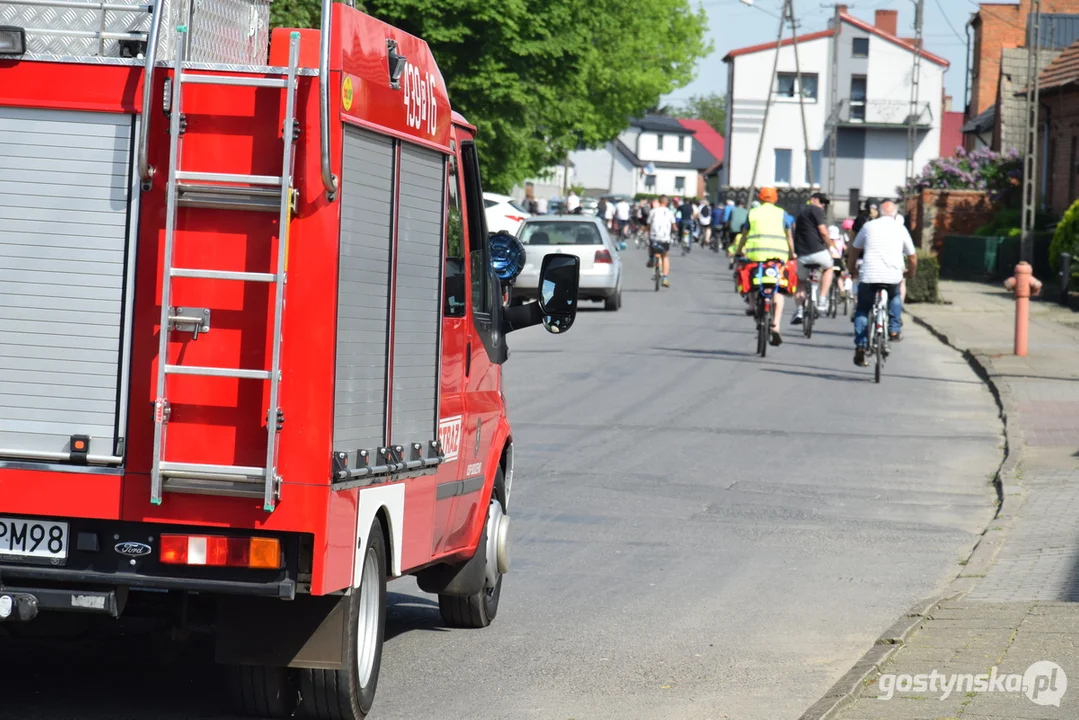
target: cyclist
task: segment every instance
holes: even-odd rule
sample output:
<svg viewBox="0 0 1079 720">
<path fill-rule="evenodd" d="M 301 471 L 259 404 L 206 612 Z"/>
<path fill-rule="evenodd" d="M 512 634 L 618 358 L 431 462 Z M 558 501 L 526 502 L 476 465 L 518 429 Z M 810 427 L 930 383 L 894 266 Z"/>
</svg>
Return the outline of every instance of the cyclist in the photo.
<svg viewBox="0 0 1079 720">
<path fill-rule="evenodd" d="M 701 228 L 700 244 L 704 247 L 708 246 L 711 239 L 712 227 L 712 209 L 707 200 L 704 200 L 698 210 L 698 221 Z"/>
<path fill-rule="evenodd" d="M 820 192 L 811 194 L 809 202 L 800 212 L 796 221 L 794 235 L 795 250 L 798 257 L 799 279 L 799 288 L 797 296 L 797 306 L 791 323 L 797 325 L 803 323 L 803 314 L 807 293 L 801 281 L 806 280 L 813 265 L 823 270 L 820 287 L 820 293 L 816 310 L 822 312 L 827 309 L 827 300 L 833 276 L 833 259 L 830 251 L 833 245 L 826 223 L 825 210 L 830 202 L 827 195 Z"/>
<path fill-rule="evenodd" d="M 902 302 L 899 287 L 904 277 L 913 275 L 917 265 L 917 256 L 910 234 L 901 222 L 897 221 L 898 209 L 893 201 L 885 201 L 880 206 L 881 216 L 864 224 L 848 251 L 848 267 L 858 269 L 859 277 L 856 309 L 854 314 L 855 346 L 854 365 L 862 367 L 869 365 L 866 359 L 869 317 L 878 290 L 885 289 L 889 297 L 889 339 L 895 343 L 901 340 L 902 316 Z M 858 259 L 863 262 L 859 269 Z"/>
<path fill-rule="evenodd" d="M 690 245 L 693 241 L 694 221 L 696 217 L 696 209 L 688 197 L 680 202 L 682 203 L 677 210 L 677 228 L 678 234 L 677 239 L 680 243 L 683 231 L 688 231 L 690 235 Z"/>
<path fill-rule="evenodd" d="M 748 221 L 748 211 L 746 210 L 744 201 L 738 201 L 736 206 L 731 208 L 727 216 L 727 227 L 730 238 L 730 242 L 727 248 L 729 253 L 733 256 L 735 248 L 742 238 L 742 229 Z"/>
<path fill-rule="evenodd" d="M 674 214 L 668 206 L 668 199 L 666 195 L 661 195 L 657 206 L 652 209 L 647 220 L 650 242 L 650 268 L 653 261 L 661 262 L 662 281 L 663 287 L 669 287 L 669 271 L 670 267 L 669 252 L 671 245 L 672 235 L 676 225 Z"/>
<path fill-rule="evenodd" d="M 628 226 L 630 221 L 631 207 L 627 199 L 623 197 L 617 203 L 615 207 L 616 217 L 616 233 L 620 239 L 624 239 L 628 234 Z"/>
<path fill-rule="evenodd" d="M 790 229 L 784 226 L 784 211 L 775 204 L 778 200 L 778 193 L 775 187 L 766 187 L 761 189 L 759 195 L 761 204 L 749 211 L 746 223 L 740 230 L 742 236 L 734 255 L 744 254 L 748 261 L 756 263 L 777 260 L 785 263 L 796 256 L 793 239 Z M 774 299 L 776 310 L 775 323 L 771 331 L 770 343 L 775 347 L 782 343 L 780 328 L 784 300 L 782 292 L 777 292 Z"/>
</svg>

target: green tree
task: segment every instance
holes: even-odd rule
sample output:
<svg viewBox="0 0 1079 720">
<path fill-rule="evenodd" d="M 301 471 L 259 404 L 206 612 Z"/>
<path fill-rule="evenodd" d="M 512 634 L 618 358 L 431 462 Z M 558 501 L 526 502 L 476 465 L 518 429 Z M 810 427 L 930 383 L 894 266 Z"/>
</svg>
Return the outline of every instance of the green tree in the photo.
<svg viewBox="0 0 1079 720">
<path fill-rule="evenodd" d="M 589 0 L 366 0 L 362 6 L 372 15 L 428 41 L 447 83 L 452 105 L 477 126 L 486 187 L 502 191 L 564 158 L 566 152 L 581 146 L 594 147 L 612 139 L 627 126 L 628 119 L 657 104 L 659 97 L 690 82 L 696 62 L 711 50 L 704 40 L 706 20 L 703 10 L 693 10 L 689 0 Z M 318 26 L 319 0 L 279 0 L 272 7 L 275 26 Z"/>
<path fill-rule="evenodd" d="M 726 119 L 727 115 L 726 98 L 715 93 L 707 95 L 693 96 L 679 106 L 670 108 L 669 114 L 676 118 L 705 120 L 718 133 L 725 136 L 726 130 Z"/>
</svg>

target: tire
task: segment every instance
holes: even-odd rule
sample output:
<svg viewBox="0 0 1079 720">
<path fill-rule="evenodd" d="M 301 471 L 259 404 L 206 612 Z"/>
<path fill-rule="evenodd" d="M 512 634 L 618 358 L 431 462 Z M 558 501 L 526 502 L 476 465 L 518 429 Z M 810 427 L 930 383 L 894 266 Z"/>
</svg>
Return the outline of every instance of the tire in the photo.
<svg viewBox="0 0 1079 720">
<path fill-rule="evenodd" d="M 264 718 L 291 718 L 297 700 L 296 687 L 291 681 L 288 668 L 259 666 L 228 666 L 227 671 L 227 679 L 233 708 L 239 714 L 251 717 Z"/>
<path fill-rule="evenodd" d="M 654 289 L 657 293 L 660 289 L 661 283 L 661 270 L 657 267 L 654 271 L 654 281 L 655 287 Z M 657 258 L 657 262 L 661 262 L 661 259 Z"/>
<path fill-rule="evenodd" d="M 843 293 L 842 298 L 842 306 L 844 318 L 849 315 L 849 306 L 850 300 L 849 296 L 845 293 Z"/>
<path fill-rule="evenodd" d="M 879 347 L 875 355 L 876 359 L 874 373 L 875 383 L 881 383 L 881 378 L 883 362 L 883 356 L 880 348 Z"/>
<path fill-rule="evenodd" d="M 493 584 L 488 581 L 484 588 L 477 593 L 466 596 L 439 595 L 439 607 L 442 618 L 447 626 L 456 628 L 479 629 L 489 626 L 496 617 L 499 603 L 502 583 L 504 575 L 495 568 L 494 572 L 496 579 Z M 485 525 L 476 553 L 487 553 L 488 543 L 488 532 L 492 513 L 496 505 L 504 514 L 506 505 L 503 470 L 499 468 L 496 474 L 494 491 L 488 509 L 488 521 Z"/>
<path fill-rule="evenodd" d="M 620 309 L 622 304 L 622 292 L 620 287 L 618 287 L 614 294 L 604 299 L 604 307 L 605 311 L 616 311 Z"/>
<path fill-rule="evenodd" d="M 361 585 L 348 596 L 348 622 L 344 656 L 344 666 L 338 670 L 305 669 L 300 671 L 301 701 L 298 715 L 319 720 L 362 720 L 369 713 L 373 703 L 379 674 L 384 637 L 386 613 L 386 595 L 387 551 L 381 522 L 376 518 L 372 524 L 365 549 Z"/>
<path fill-rule="evenodd" d="M 814 321 L 814 317 L 816 312 L 815 308 L 815 304 L 812 300 L 811 295 L 806 295 L 806 303 L 803 310 L 803 326 L 804 336 L 808 339 L 812 337 L 812 332 Z"/>
</svg>

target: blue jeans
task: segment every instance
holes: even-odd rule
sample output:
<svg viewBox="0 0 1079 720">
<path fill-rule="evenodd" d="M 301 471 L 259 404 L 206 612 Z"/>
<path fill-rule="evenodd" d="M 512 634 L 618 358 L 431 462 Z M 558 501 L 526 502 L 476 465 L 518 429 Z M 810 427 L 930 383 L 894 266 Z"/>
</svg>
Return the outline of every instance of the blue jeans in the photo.
<svg viewBox="0 0 1079 720">
<path fill-rule="evenodd" d="M 900 284 L 876 284 L 858 283 L 857 302 L 854 318 L 855 346 L 864 348 L 868 346 L 868 335 L 869 315 L 873 308 L 877 291 L 884 288 L 888 293 L 889 299 L 888 311 L 889 317 L 889 333 L 897 333 L 901 331 L 902 325 L 902 301 L 900 295 Z"/>
</svg>

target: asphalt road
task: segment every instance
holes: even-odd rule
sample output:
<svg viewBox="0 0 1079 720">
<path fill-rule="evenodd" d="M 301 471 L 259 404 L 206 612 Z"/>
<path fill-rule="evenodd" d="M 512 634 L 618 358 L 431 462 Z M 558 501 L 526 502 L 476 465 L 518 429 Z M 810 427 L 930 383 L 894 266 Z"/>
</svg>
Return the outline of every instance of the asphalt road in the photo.
<svg viewBox="0 0 1079 720">
<path fill-rule="evenodd" d="M 1001 460 L 1001 429 L 991 396 L 961 358 L 910 322 L 879 386 L 852 364 L 851 326 L 848 319 L 822 320 L 810 341 L 788 326 L 785 345 L 756 358 L 754 329 L 731 288 L 725 260 L 705 251 L 674 260 L 673 289 L 653 293 L 642 251 L 627 250 L 624 308 L 618 313 L 584 310 L 570 333 L 558 338 L 535 328 L 512 335 L 506 387 L 517 446 L 517 473 L 510 510 L 515 523 L 514 569 L 504 582 L 500 612 L 494 626 L 482 631 L 445 630 L 435 604 L 407 578 L 392 583 L 388 636 L 373 720 L 607 719 L 793 719 L 822 695 L 902 612 L 949 580 L 992 514 L 991 475 Z M 34 652 L 0 639 L 0 718 L 16 720 L 220 719 L 219 671 L 205 663 L 177 673 L 143 639 L 54 644 Z"/>
</svg>

